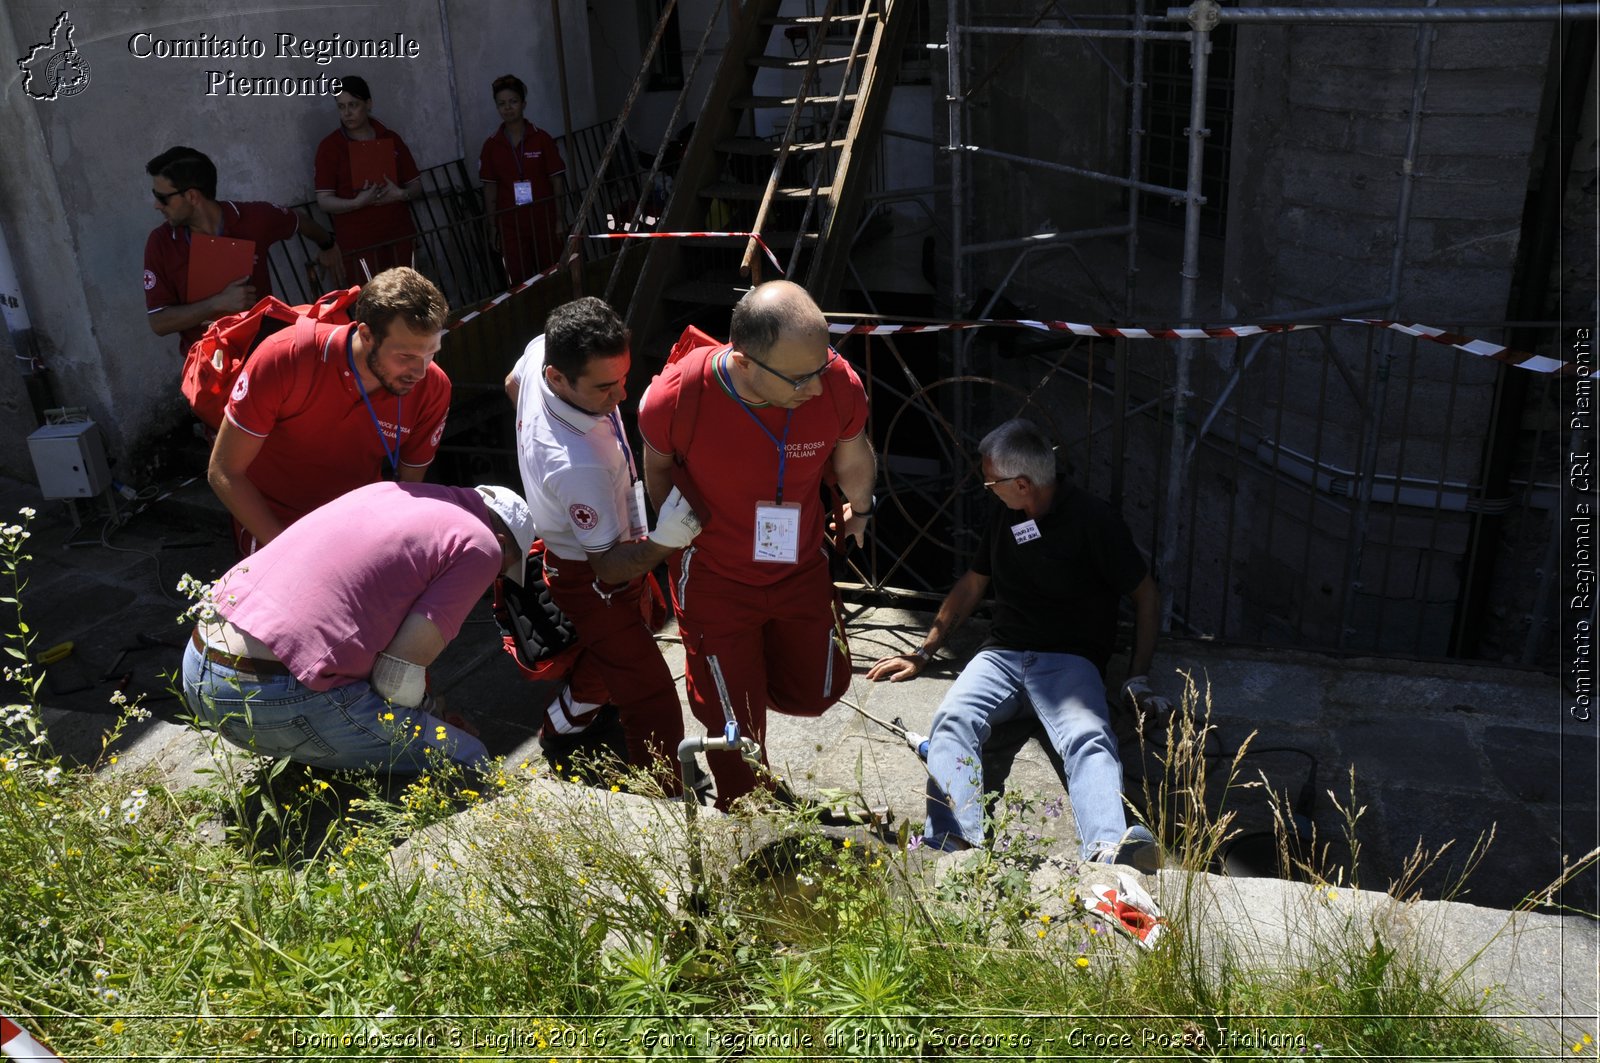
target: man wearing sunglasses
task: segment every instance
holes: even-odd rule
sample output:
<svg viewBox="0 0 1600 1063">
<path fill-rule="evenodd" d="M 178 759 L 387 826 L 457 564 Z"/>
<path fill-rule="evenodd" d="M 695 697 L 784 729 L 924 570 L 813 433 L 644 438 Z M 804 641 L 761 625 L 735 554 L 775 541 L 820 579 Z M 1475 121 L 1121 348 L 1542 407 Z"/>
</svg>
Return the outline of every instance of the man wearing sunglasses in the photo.
<svg viewBox="0 0 1600 1063">
<path fill-rule="evenodd" d="M 642 397 L 639 412 L 647 487 L 659 506 L 677 486 L 705 517 L 701 534 L 669 564 L 687 663 L 687 687 L 693 713 L 710 734 L 722 734 L 726 712 L 732 712 L 742 734 L 764 745 L 767 709 L 805 717 L 819 716 L 848 689 L 850 666 L 823 541 L 828 514 L 819 489 L 830 467 L 845 500 L 844 531 L 860 541 L 872 511 L 876 461 L 865 428 L 868 410 L 864 390 L 852 367 L 829 348 L 827 319 L 804 289 L 790 282 L 774 280 L 747 293 L 733 311 L 729 344 L 703 348 L 667 366 Z M 756 775 L 736 753 L 709 755 L 719 809 L 757 788 Z M 684 441 L 677 407 L 693 393 L 692 437 Z"/>
<path fill-rule="evenodd" d="M 211 159 L 193 148 L 176 146 L 150 160 L 147 166 L 155 208 L 165 220 L 150 233 L 145 249 L 143 278 L 149 326 L 158 336 L 179 333 L 181 354 L 203 335 L 206 325 L 217 318 L 248 308 L 272 292 L 267 253 L 270 245 L 302 232 L 320 248 L 317 261 L 338 284 L 343 278 L 342 260 L 333 236 L 305 213 L 260 201 L 216 201 L 217 171 Z M 246 240 L 255 243 L 254 266 L 247 276 L 214 279 L 215 293 L 202 297 L 189 291 L 189 269 L 193 238 L 197 234 Z"/>
<path fill-rule="evenodd" d="M 970 569 L 949 592 L 930 629 L 915 652 L 881 659 L 867 671 L 868 680 L 896 682 L 916 678 L 991 589 L 994 595 L 993 620 L 986 642 L 949 689 L 930 726 L 926 838 L 940 849 L 960 849 L 984 844 L 984 792 L 1000 784 L 983 774 L 992 750 L 1037 721 L 1060 758 L 1085 860 L 1128 864 L 1147 874 L 1160 866 L 1160 851 L 1151 833 L 1141 825 L 1128 826 L 1122 800 L 1121 762 L 1107 707 L 1103 673 L 1115 647 L 1120 602 L 1130 596 L 1135 608 L 1135 632 L 1128 678 L 1120 692 L 1130 708 L 1160 714 L 1171 709 L 1147 684 L 1159 623 L 1159 591 L 1124 521 L 1111 507 L 1058 476 L 1053 444 L 1033 423 L 1016 418 L 995 428 L 980 443 L 984 486 L 999 500 Z"/>
</svg>

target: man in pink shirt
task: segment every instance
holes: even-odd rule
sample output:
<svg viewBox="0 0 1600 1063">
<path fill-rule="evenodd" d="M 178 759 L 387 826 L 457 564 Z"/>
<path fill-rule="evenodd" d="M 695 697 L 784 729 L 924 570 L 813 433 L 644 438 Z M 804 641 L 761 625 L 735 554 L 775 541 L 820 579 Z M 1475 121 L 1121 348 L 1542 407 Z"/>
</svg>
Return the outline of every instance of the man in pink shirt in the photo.
<svg viewBox="0 0 1600 1063">
<path fill-rule="evenodd" d="M 454 637 L 497 573 L 521 583 L 535 528 L 522 496 L 502 487 L 466 488 L 386 481 L 354 490 L 302 518 L 250 557 L 233 566 L 210 590 L 183 660 L 184 695 L 196 719 L 242 749 L 326 768 L 353 768 L 412 773 L 426 769 L 431 755 L 478 767 L 488 756 L 478 738 L 436 716 L 426 689 L 426 669 Z"/>
</svg>

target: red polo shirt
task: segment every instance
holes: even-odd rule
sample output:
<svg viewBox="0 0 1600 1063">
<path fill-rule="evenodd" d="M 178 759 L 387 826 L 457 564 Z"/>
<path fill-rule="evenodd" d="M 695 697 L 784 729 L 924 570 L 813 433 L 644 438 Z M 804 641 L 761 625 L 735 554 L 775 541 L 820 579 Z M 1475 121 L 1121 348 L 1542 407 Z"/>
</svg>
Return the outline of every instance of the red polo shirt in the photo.
<svg viewBox="0 0 1600 1063">
<path fill-rule="evenodd" d="M 415 236 L 416 230 L 406 201 L 376 204 L 333 216 L 336 238 L 342 250 L 348 253 L 406 236 Z M 314 185 L 317 192 L 330 192 L 340 198 L 352 198 L 362 190 L 353 185 L 348 143 L 352 140 L 341 125 L 321 141 L 315 157 Z M 395 184 L 402 187 L 419 178 L 419 170 L 409 149 L 402 139 L 376 119 L 369 119 L 377 140 L 389 142 L 394 150 L 396 174 Z M 361 278 L 351 276 L 352 283 Z"/>
<path fill-rule="evenodd" d="M 227 201 L 219 204 L 222 210 L 220 236 L 255 241 L 256 251 L 250 283 L 255 289 L 257 300 L 273 293 L 266 253 L 272 243 L 287 239 L 298 231 L 299 219 L 293 211 L 271 203 L 257 201 L 237 202 Z M 151 231 L 145 248 L 143 280 L 148 314 L 190 303 L 187 285 L 191 243 L 190 230 L 163 223 Z M 181 350 L 185 351 L 206 331 L 203 324 L 183 331 L 180 335 Z"/>
<path fill-rule="evenodd" d="M 451 396 L 450 379 L 436 363 L 431 364 L 423 380 L 403 399 L 379 388 L 366 394 L 373 408 L 369 411 L 350 365 L 348 338 L 354 325 L 318 326 L 314 356 L 294 358 L 292 327 L 274 334 L 253 354 L 237 380 L 225 414 L 236 427 L 265 441 L 247 474 L 277 516 L 287 523 L 354 488 L 383 479 L 388 452 L 398 445 L 401 466 L 425 467 L 431 463 L 441 440 Z"/>
<path fill-rule="evenodd" d="M 504 124 L 484 142 L 480 155 L 480 180 L 496 183 L 496 210 L 506 210 L 514 205 L 514 183 L 521 180 L 529 180 L 534 200 L 546 199 L 554 194 L 552 178 L 566 171 L 553 136 L 529 122 L 525 122 L 522 143 L 514 148 L 506 134 Z"/>
</svg>

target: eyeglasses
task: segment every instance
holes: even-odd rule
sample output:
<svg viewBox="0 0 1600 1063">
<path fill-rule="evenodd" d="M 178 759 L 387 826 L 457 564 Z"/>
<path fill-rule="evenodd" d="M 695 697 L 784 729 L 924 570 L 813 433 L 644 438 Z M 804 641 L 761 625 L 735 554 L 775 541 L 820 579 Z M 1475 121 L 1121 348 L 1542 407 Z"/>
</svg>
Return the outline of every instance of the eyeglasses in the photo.
<svg viewBox="0 0 1600 1063">
<path fill-rule="evenodd" d="M 798 377 L 791 377 L 779 372 L 752 356 L 744 354 L 747 359 L 767 372 L 789 384 L 796 391 L 801 391 L 810 383 L 821 376 L 839 356 L 833 349 L 829 348 L 826 359 L 823 366 L 816 370 Z"/>
<path fill-rule="evenodd" d="M 178 196 L 189 190 L 189 188 L 183 188 L 167 193 L 161 193 L 152 189 L 152 193 L 156 201 L 163 207 L 167 205 L 169 200 L 174 196 Z"/>
<path fill-rule="evenodd" d="M 989 481 L 983 481 L 982 486 L 986 489 L 991 490 L 1000 484 L 1014 481 L 1023 478 L 1019 476 L 1011 476 Z"/>
</svg>

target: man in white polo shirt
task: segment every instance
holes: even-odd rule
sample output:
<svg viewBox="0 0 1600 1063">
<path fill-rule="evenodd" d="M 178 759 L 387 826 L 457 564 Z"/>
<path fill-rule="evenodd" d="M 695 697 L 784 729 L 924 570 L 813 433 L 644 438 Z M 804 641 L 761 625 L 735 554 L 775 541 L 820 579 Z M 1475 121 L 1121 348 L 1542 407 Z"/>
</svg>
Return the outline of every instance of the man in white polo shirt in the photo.
<svg viewBox="0 0 1600 1063">
<path fill-rule="evenodd" d="M 556 308 L 547 319 L 545 334 L 533 339 L 505 381 L 506 390 L 516 407 L 519 462 L 529 506 L 545 543 L 545 571 L 552 598 L 577 628 L 579 654 L 568 684 L 548 710 L 540 738 L 548 754 L 559 745 L 559 736 L 582 732 L 606 703 L 615 705 L 623 728 L 630 765 L 651 769 L 671 793 L 680 787 L 675 752 L 684 734 L 682 710 L 672 676 L 641 616 L 640 599 L 647 589 L 645 576 L 671 553 L 689 544 L 701 529 L 692 509 L 676 490 L 664 501 L 654 530 L 647 532 L 643 484 L 617 408 L 626 397 L 626 379 L 631 365 L 630 336 L 615 312 L 599 298 L 585 297 Z"/>
</svg>

